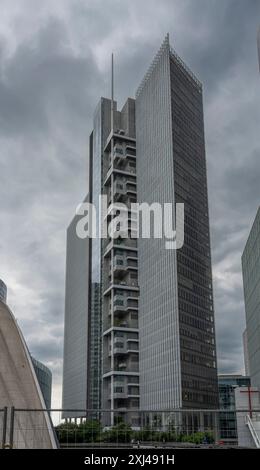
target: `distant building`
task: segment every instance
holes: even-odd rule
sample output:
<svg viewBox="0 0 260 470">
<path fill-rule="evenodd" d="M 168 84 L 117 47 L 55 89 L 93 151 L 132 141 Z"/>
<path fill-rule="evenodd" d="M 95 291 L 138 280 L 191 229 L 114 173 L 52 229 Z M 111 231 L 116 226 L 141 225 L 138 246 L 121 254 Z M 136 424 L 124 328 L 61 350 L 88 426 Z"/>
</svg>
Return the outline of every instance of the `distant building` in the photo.
<svg viewBox="0 0 260 470">
<path fill-rule="evenodd" d="M 219 390 L 219 395 L 220 409 L 235 410 L 235 400 L 234 389 L 237 387 L 250 386 L 250 377 L 241 375 L 231 374 L 225 375 L 227 374 L 221 374 L 218 376 Z"/>
<path fill-rule="evenodd" d="M 33 357 L 31 357 L 34 368 L 42 393 L 46 406 L 47 410 L 51 408 L 51 404 L 52 384 L 52 374 L 49 368 L 47 368 L 44 364 L 37 360 Z"/>
<path fill-rule="evenodd" d="M 248 355 L 248 360 L 252 386 L 260 388 L 260 207 L 259 207 L 242 256 L 242 266 L 244 290 L 244 294 L 246 318 L 247 341 Z"/>
<path fill-rule="evenodd" d="M 246 387 L 250 386 L 250 377 L 239 375 L 232 374 L 228 375 L 224 374 L 220 374 L 218 377 L 219 391 L 219 397 L 220 409 L 227 412 L 220 412 L 220 425 L 221 439 L 233 440 L 237 440 L 237 429 L 235 409 L 235 389 L 238 387 Z"/>
<path fill-rule="evenodd" d="M 87 406 L 90 374 L 89 369 L 89 354 L 90 346 L 88 338 L 89 334 L 89 271 L 90 239 L 80 239 L 77 235 L 76 230 L 76 226 L 80 216 L 76 215 L 73 219 L 67 230 L 66 278 L 65 309 L 64 350 L 63 375 L 63 384 L 62 407 L 64 410 L 69 409 L 85 410 Z M 63 417 L 77 417 L 84 416 L 84 413 L 79 412 L 75 413 L 64 413 Z M 88 197 L 84 200 L 88 202 Z"/>
<path fill-rule="evenodd" d="M 243 342 L 244 356 L 245 374 L 246 376 L 250 376 L 249 362 L 248 351 L 247 335 L 247 331 L 245 328 L 245 331 L 243 333 Z"/>
<path fill-rule="evenodd" d="M 0 279 L 0 300 L 4 302 L 5 304 L 7 300 L 7 287 L 4 282 Z"/>
</svg>

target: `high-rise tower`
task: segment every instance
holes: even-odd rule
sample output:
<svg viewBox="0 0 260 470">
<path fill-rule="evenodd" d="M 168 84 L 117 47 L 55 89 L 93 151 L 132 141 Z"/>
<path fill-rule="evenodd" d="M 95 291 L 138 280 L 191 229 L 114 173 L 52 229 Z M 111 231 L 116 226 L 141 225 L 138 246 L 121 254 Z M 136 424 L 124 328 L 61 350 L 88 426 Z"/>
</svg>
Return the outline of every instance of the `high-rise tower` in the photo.
<svg viewBox="0 0 260 470">
<path fill-rule="evenodd" d="M 184 227 L 185 238 L 183 249 L 176 250 L 165 249 L 165 239 L 138 239 L 139 282 L 140 291 L 139 302 L 140 382 L 140 409 L 205 408 L 213 408 L 218 406 L 218 392 L 211 260 L 203 114 L 202 85 L 174 51 L 170 48 L 168 35 L 137 91 L 136 102 L 137 181 L 138 203 L 184 203 L 185 222 Z"/>
<path fill-rule="evenodd" d="M 95 282 L 95 289 L 100 289 L 98 306 L 102 323 L 102 340 L 99 351 L 102 352 L 102 408 L 117 412 L 117 416 L 127 410 L 139 410 L 139 369 L 138 346 L 138 279 L 137 240 L 130 237 L 130 232 L 128 237 L 92 239 L 92 287 Z M 108 209 L 106 214 L 99 214 L 98 220 L 104 216 L 108 223 L 116 216 L 118 204 L 123 203 L 130 209 L 131 202 L 136 202 L 136 156 L 135 133 L 135 103 L 133 99 L 128 99 L 121 111 L 117 111 L 117 104 L 113 101 L 113 108 L 111 113 L 111 100 L 102 98 L 98 106 L 94 121 L 92 159 L 91 189 L 92 193 L 92 201 L 97 209 L 99 196 L 102 194 L 107 196 Z M 138 425 L 138 416 L 132 413 L 131 418 L 131 425 Z M 114 422 L 113 413 L 108 417 L 108 424 Z"/>
<path fill-rule="evenodd" d="M 98 230 L 100 221 L 111 222 L 118 214 L 121 202 L 125 204 L 128 222 L 125 236 L 102 238 L 97 237 L 88 241 L 88 270 L 85 263 L 86 250 L 77 262 L 84 267 L 85 278 L 80 280 L 82 303 L 77 296 L 75 303 L 81 305 L 84 322 L 71 325 L 72 330 L 77 328 L 82 346 L 85 374 L 83 378 L 84 400 L 87 394 L 87 408 L 109 410 L 103 417 L 105 424 L 110 425 L 122 414 L 133 427 L 140 424 L 138 410 L 154 410 L 214 408 L 218 407 L 218 391 L 212 277 L 203 114 L 202 85 L 174 51 L 170 47 L 167 37 L 137 92 L 136 100 L 128 99 L 120 112 L 113 98 L 101 98 L 94 115 L 93 130 L 90 137 L 89 201 L 99 210 L 97 214 Z M 165 238 L 138 239 L 129 231 L 130 205 L 136 203 L 184 203 L 184 246 L 178 250 L 166 249 Z M 99 207 L 100 195 L 107 196 L 108 208 L 104 213 Z M 71 344 L 71 351 L 75 350 L 75 345 Z"/>
<path fill-rule="evenodd" d="M 251 385 L 260 388 L 260 207 L 259 207 L 245 247 L 242 256 L 242 268 L 243 276 L 244 294 L 246 317 L 246 348 L 249 370 L 251 378 Z"/>
</svg>

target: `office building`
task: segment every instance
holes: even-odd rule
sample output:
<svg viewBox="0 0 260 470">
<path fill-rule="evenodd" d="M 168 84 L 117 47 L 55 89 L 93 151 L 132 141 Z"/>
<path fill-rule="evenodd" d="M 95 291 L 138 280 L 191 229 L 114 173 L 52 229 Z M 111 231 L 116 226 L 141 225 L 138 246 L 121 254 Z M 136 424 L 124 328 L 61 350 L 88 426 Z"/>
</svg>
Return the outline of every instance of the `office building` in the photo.
<svg viewBox="0 0 260 470">
<path fill-rule="evenodd" d="M 4 282 L 0 279 L 0 300 L 5 303 L 6 303 L 7 299 L 7 287 Z"/>
<path fill-rule="evenodd" d="M 250 377 L 246 376 L 239 375 L 233 374 L 221 374 L 218 376 L 219 392 L 219 403 L 220 409 L 224 411 L 219 414 L 220 422 L 220 438 L 231 441 L 233 440 L 237 440 L 237 422 L 235 410 L 236 410 L 235 393 L 235 389 L 238 387 L 250 387 Z"/>
<path fill-rule="evenodd" d="M 77 215 L 68 230 L 67 249 L 65 327 L 63 387 L 63 408 L 100 409 L 122 411 L 128 409 L 139 409 L 138 334 L 138 305 L 137 240 L 129 237 L 116 239 L 95 237 L 91 239 L 80 240 L 76 233 Z M 108 224 L 115 215 L 113 206 L 121 202 L 129 206 L 132 202 L 136 202 L 135 112 L 135 103 L 133 99 L 128 99 L 121 111 L 117 111 L 117 104 L 113 99 L 113 111 L 110 99 L 101 98 L 94 114 L 93 127 L 89 142 L 89 200 L 97 210 L 97 232 L 100 217 L 106 217 Z M 99 198 L 101 194 L 107 195 L 108 213 L 99 214 Z M 64 416 L 80 417 L 80 413 L 65 413 Z M 107 425 L 114 421 L 114 416 L 108 414 Z M 136 417 L 133 413 L 130 424 L 136 424 Z"/>
<path fill-rule="evenodd" d="M 252 386 L 260 388 L 260 207 L 259 207 L 242 256 L 242 266 L 243 276 L 244 294 L 246 318 L 247 344 L 249 368 Z"/>
<path fill-rule="evenodd" d="M 245 374 L 246 376 L 250 376 L 249 362 L 248 349 L 247 331 L 246 328 L 243 333 L 243 344 L 244 358 Z"/>
<path fill-rule="evenodd" d="M 34 368 L 38 381 L 44 400 L 47 409 L 51 409 L 51 405 L 52 385 L 52 374 L 49 368 L 44 365 L 43 363 L 31 356 L 32 361 Z"/>
<path fill-rule="evenodd" d="M 102 408 L 117 411 L 117 416 L 127 410 L 138 410 L 139 406 L 138 330 L 138 283 L 137 240 L 130 237 L 127 232 L 125 237 L 97 239 L 92 239 L 92 275 L 91 284 L 100 285 L 100 304 L 95 308 L 100 308 L 102 321 Z M 124 203 L 129 209 L 131 202 L 136 202 L 136 161 L 135 128 L 135 103 L 133 99 L 128 99 L 120 112 L 117 108 L 117 103 L 113 101 L 113 111 L 111 105 L 111 100 L 102 98 L 97 108 L 94 119 L 92 161 L 92 180 L 91 184 L 92 200 L 97 208 L 100 193 L 107 196 L 108 211 L 101 216 L 106 218 L 108 223 L 115 217 L 117 204 Z M 137 425 L 137 416 L 133 412 L 130 420 L 132 425 Z"/>
<path fill-rule="evenodd" d="M 216 408 L 218 404 L 218 392 L 215 335 L 207 188 L 203 117 L 202 86 L 193 74 L 171 48 L 167 37 L 137 92 L 136 100 L 128 98 L 120 112 L 114 99 L 101 98 L 94 115 L 90 144 L 89 200 L 98 211 L 96 220 L 108 223 L 114 221 L 122 202 L 126 205 L 127 218 L 126 233 L 114 238 L 97 237 L 87 241 L 82 255 L 78 255 L 75 227 L 71 226 L 70 260 L 67 264 L 64 367 L 64 395 L 63 407 L 82 406 L 87 403 L 88 408 L 111 410 L 105 421 L 109 425 L 126 412 L 131 411 L 129 423 L 133 426 L 140 425 L 137 410 L 161 410 L 181 408 Z M 185 244 L 180 251 L 165 249 L 165 239 L 138 239 L 134 230 L 130 233 L 129 226 L 134 220 L 129 205 L 136 202 L 185 203 Z M 107 196 L 108 209 L 99 208 L 100 194 Z M 81 356 L 75 348 L 77 343 L 84 345 Z M 80 380 L 73 380 L 75 370 Z M 77 283 L 78 271 L 82 274 Z M 73 312 L 79 302 L 80 308 Z"/>
<path fill-rule="evenodd" d="M 89 384 L 89 343 L 88 339 L 89 331 L 89 271 L 90 239 L 80 239 L 77 235 L 76 230 L 76 226 L 80 216 L 75 215 L 67 230 L 66 278 L 65 307 L 64 347 L 63 362 L 63 386 L 62 407 L 65 411 L 69 409 L 84 410 L 87 408 Z M 86 416 L 82 410 L 77 412 L 69 413 L 64 412 L 64 417 L 77 417 Z M 84 200 L 88 202 L 88 197 Z"/>
<path fill-rule="evenodd" d="M 139 304 L 140 380 L 140 409 L 205 408 L 218 408 L 218 391 L 212 277 L 204 133 L 203 114 L 202 85 L 170 46 L 167 36 L 138 90 L 136 98 L 136 130 L 138 203 L 184 203 L 185 219 L 184 229 L 185 239 L 183 249 L 176 250 L 165 249 L 165 239 L 138 239 L 139 285 L 140 289 Z"/>
<path fill-rule="evenodd" d="M 231 410 L 235 410 L 235 396 L 234 391 L 236 387 L 250 387 L 251 384 L 250 377 L 236 374 L 219 374 L 218 378 L 219 394 L 219 401 L 220 409 Z"/>
</svg>

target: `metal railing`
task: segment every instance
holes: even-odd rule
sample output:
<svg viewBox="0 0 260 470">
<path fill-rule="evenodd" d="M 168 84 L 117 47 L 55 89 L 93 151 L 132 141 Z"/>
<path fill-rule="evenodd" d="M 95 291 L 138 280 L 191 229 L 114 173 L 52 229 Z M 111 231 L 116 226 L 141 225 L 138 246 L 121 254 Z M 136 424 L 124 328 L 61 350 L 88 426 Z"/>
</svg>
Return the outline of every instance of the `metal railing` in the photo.
<svg viewBox="0 0 260 470">
<path fill-rule="evenodd" d="M 91 409 L 54 409 L 50 410 L 6 408 L 0 411 L 0 448 L 48 448 L 46 436 L 46 414 L 48 415 L 56 441 L 56 447 L 79 448 L 139 447 L 143 448 L 168 447 L 211 447 L 223 445 L 238 447 L 237 422 L 243 422 L 244 426 L 242 432 L 247 433 L 251 432 L 250 423 L 244 419 L 249 414 L 249 410 L 169 410 L 161 411 L 130 409 L 123 406 L 114 410 L 108 409 L 95 410 Z"/>
<path fill-rule="evenodd" d="M 4 449 L 6 444 L 7 423 L 7 407 L 0 409 L 0 449 Z"/>
<path fill-rule="evenodd" d="M 255 420 L 251 419 L 250 415 L 246 415 L 246 423 L 249 429 L 255 444 L 256 448 L 260 448 L 260 441 L 259 436 L 256 431 L 254 425 L 254 421 Z"/>
</svg>

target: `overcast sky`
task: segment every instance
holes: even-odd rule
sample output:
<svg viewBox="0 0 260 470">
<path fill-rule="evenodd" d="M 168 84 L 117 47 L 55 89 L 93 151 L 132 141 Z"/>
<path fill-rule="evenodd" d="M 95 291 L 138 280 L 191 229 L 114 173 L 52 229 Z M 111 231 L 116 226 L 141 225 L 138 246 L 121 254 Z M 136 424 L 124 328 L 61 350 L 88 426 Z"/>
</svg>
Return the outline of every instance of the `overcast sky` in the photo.
<svg viewBox="0 0 260 470">
<path fill-rule="evenodd" d="M 169 32 L 172 45 L 204 84 L 204 99 L 215 300 L 219 372 L 243 372 L 242 332 L 245 324 L 241 268 L 241 254 L 259 203 L 260 181 L 260 81 L 257 59 L 256 39 L 260 16 L 260 0 L 54 0 L 0 0 L 0 277 L 7 283 L 9 290 L 9 303 L 17 318 L 33 355 L 52 369 L 54 382 L 53 406 L 60 406 L 63 337 L 65 252 L 66 230 L 77 205 L 86 196 L 88 137 L 91 131 L 93 111 L 101 95 L 110 97 L 109 72 L 111 50 L 115 55 L 115 82 L 116 94 L 120 107 L 127 96 L 134 96 L 137 87 L 166 33 Z"/>
</svg>

